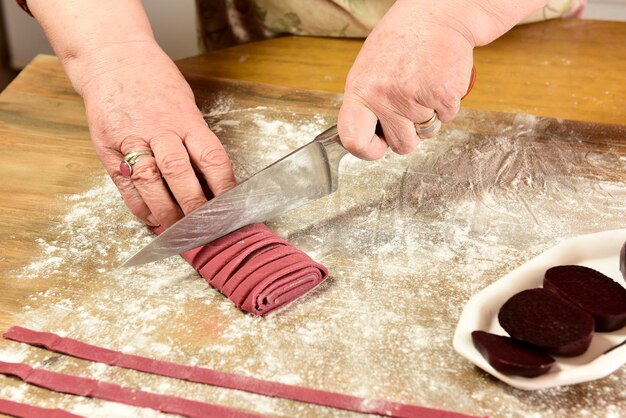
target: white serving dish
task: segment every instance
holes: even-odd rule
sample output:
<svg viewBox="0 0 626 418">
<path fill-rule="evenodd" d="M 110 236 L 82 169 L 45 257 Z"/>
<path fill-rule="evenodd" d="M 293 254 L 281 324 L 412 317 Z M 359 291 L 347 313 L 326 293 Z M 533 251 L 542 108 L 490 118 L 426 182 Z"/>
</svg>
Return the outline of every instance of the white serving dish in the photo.
<svg viewBox="0 0 626 418">
<path fill-rule="evenodd" d="M 456 329 L 453 342 L 456 351 L 482 369 L 504 382 L 514 387 L 525 390 L 534 390 L 585 382 L 605 377 L 626 363 L 626 344 L 604 354 L 609 349 L 626 340 L 626 327 L 610 333 L 594 333 L 590 347 L 584 354 L 576 357 L 555 357 L 556 363 L 547 374 L 533 378 L 505 375 L 495 370 L 473 345 L 471 334 L 473 330 L 481 330 L 501 335 L 508 335 L 498 323 L 497 315 L 500 308 L 509 297 L 525 289 L 541 287 L 544 273 L 548 268 L 559 265 L 581 265 L 595 269 L 610 277 L 626 287 L 624 280 L 619 270 L 619 252 L 626 239 L 626 229 L 622 229 L 581 236 L 567 240 L 520 266 L 472 297 L 465 306 Z"/>
</svg>

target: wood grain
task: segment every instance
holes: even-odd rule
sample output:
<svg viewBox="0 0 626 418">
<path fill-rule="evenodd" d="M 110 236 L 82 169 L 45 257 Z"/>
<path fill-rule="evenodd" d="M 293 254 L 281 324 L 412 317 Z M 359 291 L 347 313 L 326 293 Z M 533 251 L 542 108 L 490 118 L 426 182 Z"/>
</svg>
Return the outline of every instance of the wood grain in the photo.
<svg viewBox="0 0 626 418">
<path fill-rule="evenodd" d="M 519 122 L 516 115 L 490 112 L 503 110 L 584 121 L 576 122 L 542 119 L 535 122 L 541 127 L 536 137 L 520 136 L 532 144 L 524 162 L 537 169 L 560 167 L 566 178 L 587 185 L 623 182 L 623 160 L 626 155 L 625 126 L 601 125 L 593 122 L 625 123 L 626 119 L 626 24 L 602 22 L 558 21 L 517 28 L 491 45 L 475 51 L 479 81 L 463 106 L 468 109 L 448 130 L 465 131 L 476 141 L 476 146 L 464 145 L 468 153 L 480 154 L 497 133 Z M 87 274 L 83 282 L 58 277 L 38 280 L 16 280 L 16 271 L 40 251 L 36 239 L 56 240 L 54 228 L 69 208 L 61 196 L 84 192 L 99 182 L 104 172 L 91 147 L 82 101 L 73 91 L 56 58 L 42 56 L 33 61 L 0 96 L 0 328 L 8 328 L 23 312 L 30 294 L 52 288 L 61 297 L 69 297 L 81 305 L 98 305 L 91 298 L 103 289 L 103 284 Z M 181 61 L 180 66 L 196 92 L 199 103 L 204 106 L 223 92 L 237 98 L 238 107 L 268 106 L 277 116 L 295 113 L 299 118 L 322 114 L 330 121 L 335 116 L 344 79 L 361 41 L 302 38 L 283 38 L 239 47 Z M 452 375 L 467 392 L 476 387 L 486 388 L 486 400 L 463 399 L 471 412 L 494 410 L 493 398 L 505 392 L 502 402 L 542 409 L 543 413 L 564 416 L 585 406 L 591 412 L 594 406 L 583 403 L 595 387 L 616 394 L 621 380 L 603 380 L 596 386 L 582 386 L 561 391 L 557 408 L 549 407 L 550 395 L 520 395 L 483 378 L 474 369 L 466 368 L 460 376 Z M 185 324 L 167 323 L 159 333 L 185 343 L 190 353 L 201 346 L 203 340 L 189 341 L 184 329 L 206 332 L 205 307 L 200 300 L 180 308 L 189 313 Z M 246 134 L 245 125 L 223 132 L 223 139 L 246 174 L 268 162 L 258 149 L 240 145 Z M 423 168 L 425 174 L 444 173 L 451 182 L 450 196 L 467 188 L 467 175 L 453 159 L 444 167 Z M 326 215 L 324 224 L 345 232 L 344 224 L 374 204 L 385 207 L 390 201 L 368 201 L 354 210 Z M 289 233 L 296 244 L 307 247 L 309 233 L 317 228 L 314 224 L 300 230 L 295 226 L 303 221 L 296 216 L 278 226 Z M 456 408 L 457 400 L 440 398 L 434 393 L 418 400 L 433 406 Z M 424 205 L 441 204 L 443 197 L 426 189 L 415 204 Z M 617 225 L 617 218 L 611 223 L 572 226 L 571 232 Z M 209 80 L 208 75 L 249 81 L 254 83 Z M 495 172 L 500 189 L 506 190 L 507 177 Z M 578 157 L 603 155 L 600 165 Z M 564 158 L 563 144 L 577 159 Z M 374 190 L 363 188 L 363 198 L 369 199 Z M 414 190 L 399 183 L 410 198 Z M 288 405 L 283 409 L 293 414 L 300 410 Z M 609 214 L 618 209 L 617 204 L 607 206 Z M 318 411 L 310 408 L 304 415 L 314 416 Z M 362 180 L 351 179 L 358 191 Z M 504 273 L 505 264 L 490 274 Z M 39 396 L 46 400 L 50 395 L 43 390 Z M 372 171 L 384 175 L 383 167 Z M 540 209 L 541 200 L 531 203 Z M 245 348 L 238 354 L 245 359 Z M 328 93 L 310 91 L 318 88 Z M 407 171 L 409 179 L 416 172 Z M 348 384 L 339 379 L 334 384 Z M 210 318 L 219 318 L 219 311 Z"/>
<path fill-rule="evenodd" d="M 12 280 L 14 268 L 24 264 L 35 247 L 34 240 L 38 237 L 46 237 L 54 222 L 51 218 L 65 210 L 57 195 L 74 193 L 88 186 L 90 175 L 100 172 L 100 164 L 91 147 L 82 100 L 73 90 L 55 57 L 40 56 L 22 72 L 0 96 L 0 151 L 1 157 L 0 168 L 2 207 L 0 214 L 0 252 L 2 261 L 0 268 L 0 327 L 5 328 L 9 325 L 10 319 L 23 305 L 25 296 L 37 290 L 47 289 L 48 283 L 42 282 Z"/>
<path fill-rule="evenodd" d="M 548 117 L 611 123 L 626 123 L 626 29 L 625 23 L 581 20 L 557 20 L 516 27 L 492 44 L 475 50 L 475 62 L 477 69 L 477 81 L 471 93 L 463 102 L 463 107 L 515 113 L 526 113 Z M 186 74 L 199 74 L 307 89 L 342 92 L 346 75 L 362 44 L 361 40 L 340 40 L 294 37 L 287 37 L 274 40 L 244 45 L 180 61 L 179 65 Z"/>
</svg>

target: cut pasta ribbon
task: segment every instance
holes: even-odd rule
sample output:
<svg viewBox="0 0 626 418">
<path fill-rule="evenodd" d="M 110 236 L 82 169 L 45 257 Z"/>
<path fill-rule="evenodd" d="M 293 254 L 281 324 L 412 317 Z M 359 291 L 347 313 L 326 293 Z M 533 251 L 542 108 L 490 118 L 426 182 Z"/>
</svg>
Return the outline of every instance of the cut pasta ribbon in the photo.
<svg viewBox="0 0 626 418">
<path fill-rule="evenodd" d="M 375 399 L 369 399 L 327 391 L 263 380 L 251 377 L 194 366 L 190 366 L 128 354 L 88 344 L 69 338 L 61 337 L 53 333 L 33 331 L 22 327 L 14 326 L 4 333 L 4 337 L 11 340 L 45 348 L 51 351 L 83 359 L 157 375 L 263 395 L 331 407 L 350 411 L 405 418 L 417 417 L 426 418 L 470 418 L 469 415 L 390 401 Z"/>
<path fill-rule="evenodd" d="M 264 224 L 254 224 L 242 228 L 201 247 L 182 253 L 183 258 L 189 262 L 209 284 L 217 289 L 231 300 L 239 308 L 256 316 L 262 316 L 293 301 L 305 294 L 325 280 L 328 274 L 326 267 L 316 262 L 303 252 L 277 236 Z M 154 232 L 158 234 L 164 231 L 158 227 Z"/>
<path fill-rule="evenodd" d="M 263 416 L 236 410 L 231 408 L 183 398 L 174 396 L 163 395 L 152 393 L 86 378 L 34 368 L 22 363 L 10 363 L 0 361 L 0 373 L 17 377 L 30 384 L 58 392 L 106 400 L 139 407 L 150 408 L 162 412 L 176 414 L 191 418 L 214 417 L 249 418 Z"/>
<path fill-rule="evenodd" d="M 5 414 L 11 416 L 23 418 L 82 418 L 82 416 L 70 413 L 61 409 L 54 409 L 30 405 L 23 403 L 4 399 L 0 399 L 0 414 Z"/>
</svg>

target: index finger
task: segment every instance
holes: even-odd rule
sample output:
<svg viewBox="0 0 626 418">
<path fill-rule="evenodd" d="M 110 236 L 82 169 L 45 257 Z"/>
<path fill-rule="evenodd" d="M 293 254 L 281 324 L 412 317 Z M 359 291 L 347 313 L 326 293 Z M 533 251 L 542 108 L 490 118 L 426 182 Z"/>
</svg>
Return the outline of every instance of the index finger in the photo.
<svg viewBox="0 0 626 418">
<path fill-rule="evenodd" d="M 199 181 L 194 172 L 187 150 L 183 144 L 182 139 L 176 134 L 172 132 L 152 139 L 150 145 L 156 159 L 157 165 L 171 192 L 184 214 L 187 214 L 203 204 L 207 201 Z"/>
<path fill-rule="evenodd" d="M 378 120 L 376 115 L 367 107 L 358 100 L 348 96 L 344 100 L 339 112 L 337 126 L 340 139 L 343 145 L 349 152 L 358 157 L 367 160 L 375 160 L 383 156 L 387 148 L 387 144 L 384 139 L 377 135 L 376 131 Z"/>
<path fill-rule="evenodd" d="M 186 137 L 184 143 L 193 164 L 201 173 L 209 187 L 216 197 L 235 186 L 236 182 L 230 159 L 223 146 L 215 134 L 205 125 L 195 130 Z"/>
</svg>

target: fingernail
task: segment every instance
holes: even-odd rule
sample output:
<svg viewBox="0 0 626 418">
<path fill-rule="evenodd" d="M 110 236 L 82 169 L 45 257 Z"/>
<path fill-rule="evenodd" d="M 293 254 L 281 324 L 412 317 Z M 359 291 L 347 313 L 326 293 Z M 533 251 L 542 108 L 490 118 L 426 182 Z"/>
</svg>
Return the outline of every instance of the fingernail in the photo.
<svg viewBox="0 0 626 418">
<path fill-rule="evenodd" d="M 146 223 L 150 226 L 159 226 L 159 222 L 156 219 L 151 213 L 146 219 Z"/>
</svg>

